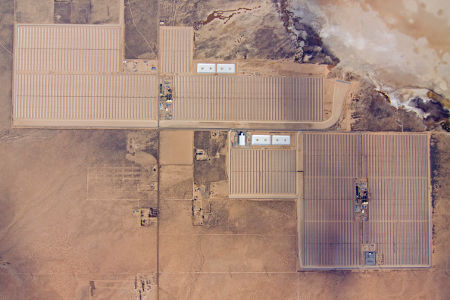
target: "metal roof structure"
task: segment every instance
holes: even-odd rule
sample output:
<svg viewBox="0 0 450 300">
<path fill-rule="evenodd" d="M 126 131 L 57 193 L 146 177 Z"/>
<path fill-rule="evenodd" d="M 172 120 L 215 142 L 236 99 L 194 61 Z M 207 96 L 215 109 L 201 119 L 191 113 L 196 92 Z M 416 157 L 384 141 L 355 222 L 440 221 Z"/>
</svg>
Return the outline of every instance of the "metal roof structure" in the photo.
<svg viewBox="0 0 450 300">
<path fill-rule="evenodd" d="M 244 76 L 240 75 L 230 76 L 200 75 L 182 75 L 174 76 L 173 93 L 173 120 L 178 121 L 321 121 L 323 117 L 323 77 L 286 77 L 264 76 Z"/>
<path fill-rule="evenodd" d="M 302 267 L 308 269 L 429 267 L 431 263 L 431 222 L 429 158 L 429 139 L 426 134 L 316 133 L 304 133 L 303 138 L 303 195 L 299 202 L 299 257 Z M 369 198 L 368 205 L 369 209 L 367 221 L 356 221 L 354 217 L 355 181 L 359 177 L 367 180 Z M 373 251 L 378 259 L 374 267 L 364 258 L 371 257 Z"/>
<path fill-rule="evenodd" d="M 159 55 L 160 65 L 160 71 L 163 73 L 174 73 L 179 74 L 191 72 L 193 56 L 193 38 L 194 36 L 192 27 L 164 26 L 160 26 L 160 33 L 159 47 L 160 51 Z"/>
<path fill-rule="evenodd" d="M 86 25 L 24 25 L 20 24 L 16 26 L 14 52 L 13 117 L 13 126 L 24 126 L 117 127 L 157 127 L 157 77 L 153 75 L 141 75 L 120 72 L 120 26 Z"/>
</svg>

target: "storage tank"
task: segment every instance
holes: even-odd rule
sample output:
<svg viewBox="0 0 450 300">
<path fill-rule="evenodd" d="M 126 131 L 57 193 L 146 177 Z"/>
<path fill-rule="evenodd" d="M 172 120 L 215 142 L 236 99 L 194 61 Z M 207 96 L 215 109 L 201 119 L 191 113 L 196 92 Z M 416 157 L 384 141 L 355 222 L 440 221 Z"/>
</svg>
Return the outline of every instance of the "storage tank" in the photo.
<svg viewBox="0 0 450 300">
<path fill-rule="evenodd" d="M 241 146 L 245 146 L 246 144 L 246 135 L 242 132 L 240 132 L 238 136 L 238 145 Z"/>
</svg>

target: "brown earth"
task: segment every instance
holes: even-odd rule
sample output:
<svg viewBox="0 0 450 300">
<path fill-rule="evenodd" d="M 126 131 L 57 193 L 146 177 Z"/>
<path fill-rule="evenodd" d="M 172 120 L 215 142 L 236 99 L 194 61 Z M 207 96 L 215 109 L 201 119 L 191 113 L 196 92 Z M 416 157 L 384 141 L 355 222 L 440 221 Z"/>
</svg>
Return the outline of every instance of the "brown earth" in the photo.
<svg viewBox="0 0 450 300">
<path fill-rule="evenodd" d="M 142 299 L 358 299 L 363 295 L 365 299 L 446 299 L 450 293 L 448 282 L 450 278 L 450 198 L 450 158 L 449 154 L 450 138 L 447 133 L 434 133 L 432 148 L 433 194 L 433 268 L 425 270 L 330 272 L 297 272 L 297 225 L 295 201 L 257 201 L 228 199 L 226 180 L 210 182 L 211 197 L 210 206 L 205 209 L 211 220 L 208 226 L 192 226 L 192 187 L 194 179 L 193 144 L 194 138 L 184 134 L 151 131 L 67 130 L 10 129 L 12 22 L 12 1 L 0 0 L 0 71 L 3 84 L 0 92 L 0 299 L 139 299 L 140 289 L 134 286 L 143 279 L 149 286 Z M 399 130 L 398 119 L 405 130 L 421 131 L 426 129 L 421 121 L 407 113 L 393 111 L 382 95 L 373 92 L 373 88 L 362 85 L 363 89 L 355 95 L 351 109 L 358 114 L 352 130 Z M 215 54 L 208 45 L 198 51 L 200 56 L 225 57 L 224 52 L 239 56 L 245 53 L 264 58 L 277 46 L 283 48 L 276 55 L 290 55 L 291 47 L 276 14 L 267 7 L 264 26 L 276 25 L 271 31 L 278 38 L 259 53 L 257 42 L 243 42 L 244 46 L 232 46 L 226 42 L 223 47 L 231 47 Z M 161 1 L 161 6 L 168 4 L 191 9 L 191 17 L 186 10 L 177 10 L 174 20 L 187 23 L 205 19 L 213 9 L 233 9 L 250 6 L 257 2 L 231 1 L 225 5 L 207 6 L 208 2 Z M 250 24 L 262 15 L 241 12 L 228 20 L 215 19 L 200 29 L 205 31 L 204 40 L 215 35 L 213 28 L 217 25 L 219 32 L 238 18 L 249 18 Z M 141 206 L 160 207 L 160 222 L 149 227 L 140 227 L 138 218 L 132 211 Z M 127 176 L 134 170 L 143 168 L 142 178 L 159 178 L 159 191 L 143 191 L 135 176 Z M 21 21 L 48 21 L 47 14 L 31 14 L 25 11 L 34 9 L 34 5 L 22 6 Z M 159 160 L 159 177 L 146 165 L 155 162 L 151 157 Z M 90 197 L 89 186 L 101 191 L 104 198 Z M 223 175 L 223 164 L 212 170 Z M 16 7 L 20 6 L 26 0 L 17 0 Z M 219 157 L 226 156 L 226 152 L 220 151 Z M 135 147 L 129 148 L 132 139 Z"/>
<path fill-rule="evenodd" d="M 55 23 L 89 24 L 100 24 L 113 23 L 117 24 L 119 21 L 119 1 L 97 0 L 73 0 L 69 1 L 54 1 L 54 14 L 53 18 Z M 24 0 L 17 0 L 22 1 Z"/>
<path fill-rule="evenodd" d="M 140 58 L 143 59 L 155 59 L 158 52 L 157 47 L 159 22 L 158 17 L 158 0 L 125 0 L 124 20 L 125 22 L 125 58 L 132 59 Z"/>
<path fill-rule="evenodd" d="M 161 132 L 160 141 L 161 146 L 160 153 L 161 157 L 160 164 L 163 165 L 188 165 L 192 164 L 193 158 L 193 132 L 189 130 L 165 130 Z"/>
<path fill-rule="evenodd" d="M 410 132 L 425 131 L 428 129 L 423 120 L 418 117 L 416 113 L 407 111 L 403 109 L 397 109 L 388 103 L 388 100 L 385 95 L 376 91 L 375 87 L 366 81 L 362 80 L 361 79 L 359 88 L 353 96 L 349 109 L 350 109 L 350 116 L 348 116 L 352 121 L 351 130 L 356 131 L 401 131 Z M 430 123 L 431 129 L 437 125 Z"/>
</svg>

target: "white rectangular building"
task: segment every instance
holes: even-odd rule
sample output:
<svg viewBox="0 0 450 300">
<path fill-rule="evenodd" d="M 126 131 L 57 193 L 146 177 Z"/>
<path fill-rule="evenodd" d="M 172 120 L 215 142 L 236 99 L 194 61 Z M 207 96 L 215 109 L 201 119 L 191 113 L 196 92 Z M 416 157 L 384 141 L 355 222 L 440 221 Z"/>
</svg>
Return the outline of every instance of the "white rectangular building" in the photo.
<svg viewBox="0 0 450 300">
<path fill-rule="evenodd" d="M 216 65 L 213 63 L 198 63 L 197 66 L 197 73 L 210 74 L 214 74 L 216 71 Z"/>
<path fill-rule="evenodd" d="M 233 74 L 237 71 L 235 69 L 235 64 L 218 64 L 217 67 L 217 73 L 222 74 Z"/>
<path fill-rule="evenodd" d="M 290 135 L 273 135 L 272 138 L 272 145 L 290 145 Z"/>
<path fill-rule="evenodd" d="M 252 135 L 252 145 L 260 146 L 265 145 L 270 145 L 271 143 L 271 136 L 269 135 Z"/>
</svg>

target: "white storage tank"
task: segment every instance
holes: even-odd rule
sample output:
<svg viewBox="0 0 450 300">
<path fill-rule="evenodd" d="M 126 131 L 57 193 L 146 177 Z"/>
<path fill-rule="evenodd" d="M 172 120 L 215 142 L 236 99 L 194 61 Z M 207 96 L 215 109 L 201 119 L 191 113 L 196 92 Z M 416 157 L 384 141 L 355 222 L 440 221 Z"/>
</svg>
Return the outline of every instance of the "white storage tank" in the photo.
<svg viewBox="0 0 450 300">
<path fill-rule="evenodd" d="M 235 64 L 218 64 L 217 67 L 217 72 L 220 74 L 234 74 L 235 72 Z"/>
<path fill-rule="evenodd" d="M 243 132 L 240 132 L 239 136 L 238 134 L 238 145 L 241 146 L 245 146 L 246 144 L 246 136 Z"/>
<path fill-rule="evenodd" d="M 290 145 L 290 135 L 273 135 L 272 138 L 272 145 Z"/>
<path fill-rule="evenodd" d="M 271 143 L 271 136 L 269 135 L 252 135 L 252 145 L 270 145 Z"/>
<path fill-rule="evenodd" d="M 205 73 L 207 74 L 216 73 L 216 65 L 212 63 L 198 63 L 197 66 L 197 73 Z"/>
</svg>

